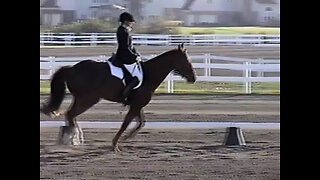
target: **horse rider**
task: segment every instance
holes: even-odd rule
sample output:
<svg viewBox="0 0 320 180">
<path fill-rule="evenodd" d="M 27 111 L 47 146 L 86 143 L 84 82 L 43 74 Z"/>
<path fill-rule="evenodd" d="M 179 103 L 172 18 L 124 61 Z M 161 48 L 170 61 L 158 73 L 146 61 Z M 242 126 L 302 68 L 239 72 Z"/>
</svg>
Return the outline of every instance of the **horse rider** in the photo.
<svg viewBox="0 0 320 180">
<path fill-rule="evenodd" d="M 130 93 L 134 87 L 138 85 L 139 81 L 137 77 L 132 77 L 131 73 L 126 69 L 124 65 L 130 65 L 135 63 L 139 61 L 141 61 L 141 59 L 140 55 L 133 46 L 132 41 L 132 37 L 130 33 L 135 22 L 134 17 L 129 13 L 125 12 L 121 14 L 119 19 L 120 25 L 117 31 L 117 36 L 118 48 L 116 53 L 116 57 L 113 60 L 113 64 L 118 67 L 121 67 L 124 73 L 125 80 L 126 84 L 126 86 L 123 92 L 122 93 L 122 103 L 126 105 L 128 104 L 127 100 Z"/>
</svg>

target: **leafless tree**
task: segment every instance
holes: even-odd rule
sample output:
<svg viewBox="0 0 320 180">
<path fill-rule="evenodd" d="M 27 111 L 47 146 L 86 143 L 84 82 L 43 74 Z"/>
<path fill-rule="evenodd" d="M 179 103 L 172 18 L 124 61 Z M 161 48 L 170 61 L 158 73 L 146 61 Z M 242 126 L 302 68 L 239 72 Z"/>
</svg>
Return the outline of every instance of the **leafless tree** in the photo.
<svg viewBox="0 0 320 180">
<path fill-rule="evenodd" d="M 142 13 L 141 11 L 144 5 L 144 3 L 148 1 L 149 0 L 126 0 L 130 3 L 127 4 L 129 5 L 128 9 L 130 13 L 134 15 L 135 19 L 141 19 L 142 17 Z"/>
</svg>

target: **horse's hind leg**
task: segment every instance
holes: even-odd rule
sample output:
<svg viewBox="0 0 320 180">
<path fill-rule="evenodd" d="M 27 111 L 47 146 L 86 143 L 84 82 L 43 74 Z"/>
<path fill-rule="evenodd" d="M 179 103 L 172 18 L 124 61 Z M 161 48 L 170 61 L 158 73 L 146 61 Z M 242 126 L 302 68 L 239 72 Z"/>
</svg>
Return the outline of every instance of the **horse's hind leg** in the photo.
<svg viewBox="0 0 320 180">
<path fill-rule="evenodd" d="M 126 136 L 122 139 L 125 140 L 135 137 L 138 132 L 145 126 L 145 117 L 143 109 L 139 112 L 141 113 L 137 116 L 137 123 L 135 127 L 135 128 L 132 129 L 127 136 Z"/>
<path fill-rule="evenodd" d="M 130 124 L 133 119 L 138 116 L 141 109 L 142 108 L 136 108 L 131 106 L 129 111 L 125 118 L 123 123 L 120 129 L 114 138 L 112 142 L 113 148 L 114 151 L 119 152 L 120 150 L 118 146 L 118 141 L 121 136 L 123 133 L 127 128 Z"/>
<path fill-rule="evenodd" d="M 66 121 L 67 127 L 71 128 L 72 129 L 71 134 L 61 134 L 60 140 L 59 141 L 63 144 L 70 144 L 75 145 L 84 143 L 83 133 L 76 120 L 76 117 L 81 114 L 88 110 L 91 107 L 96 104 L 99 100 L 99 98 L 90 96 L 87 96 L 83 97 L 74 97 L 74 99 L 73 103 L 71 107 L 66 114 Z M 69 138 L 64 138 L 65 136 Z M 72 142 L 67 142 L 70 141 Z"/>
</svg>

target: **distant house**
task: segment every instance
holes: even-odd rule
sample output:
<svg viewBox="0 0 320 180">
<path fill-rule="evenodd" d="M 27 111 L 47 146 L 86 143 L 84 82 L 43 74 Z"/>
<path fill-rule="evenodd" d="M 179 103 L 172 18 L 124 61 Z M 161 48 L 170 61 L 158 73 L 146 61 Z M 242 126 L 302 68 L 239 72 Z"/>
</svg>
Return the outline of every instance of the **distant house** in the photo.
<svg viewBox="0 0 320 180">
<path fill-rule="evenodd" d="M 61 23 L 62 21 L 63 23 L 63 16 L 59 6 L 57 6 L 56 0 L 40 0 L 40 25 L 42 25 L 53 26 Z"/>
<path fill-rule="evenodd" d="M 124 5 L 124 1 L 120 0 L 40 0 L 40 25 L 54 26 L 60 24 L 68 23 L 80 20 L 84 20 L 97 18 L 101 18 L 108 19 L 118 17 L 120 13 L 126 9 L 123 5 Z"/>
<path fill-rule="evenodd" d="M 126 9 L 124 6 L 124 1 L 122 0 L 59 0 L 59 5 L 60 3 L 62 8 L 71 2 L 73 3 L 72 9 L 76 11 L 76 19 L 78 20 L 82 20 L 98 18 L 105 19 L 111 18 L 118 17 L 121 12 Z"/>
<path fill-rule="evenodd" d="M 182 21 L 187 26 L 216 26 L 265 25 L 280 24 L 280 0 L 40 0 L 40 25 L 54 26 L 60 24 L 68 23 L 80 20 L 84 20 L 98 18 L 109 20 L 117 18 L 124 11 L 128 11 L 134 14 L 137 20 L 142 23 L 149 23 L 160 19 L 174 21 Z"/>
<path fill-rule="evenodd" d="M 254 19 L 256 23 L 262 25 L 266 25 L 274 23 L 279 23 L 279 24 L 276 25 L 280 25 L 280 4 L 280 0 L 256 0 L 252 2 L 252 7 L 251 11 L 257 15 L 255 19 Z"/>
<path fill-rule="evenodd" d="M 185 4 L 183 5 L 182 10 L 184 15 L 184 19 L 185 25 L 190 26 L 195 26 L 203 25 L 201 26 L 212 25 L 267 25 L 271 22 L 276 21 L 280 21 L 280 0 L 186 0 Z"/>
<path fill-rule="evenodd" d="M 143 19 L 143 23 L 148 23 L 158 19 L 169 20 L 180 20 L 182 19 L 181 8 L 184 4 L 186 0 L 148 0 L 143 3 L 143 6 L 141 10 L 141 14 L 143 15 L 142 21 Z"/>
</svg>

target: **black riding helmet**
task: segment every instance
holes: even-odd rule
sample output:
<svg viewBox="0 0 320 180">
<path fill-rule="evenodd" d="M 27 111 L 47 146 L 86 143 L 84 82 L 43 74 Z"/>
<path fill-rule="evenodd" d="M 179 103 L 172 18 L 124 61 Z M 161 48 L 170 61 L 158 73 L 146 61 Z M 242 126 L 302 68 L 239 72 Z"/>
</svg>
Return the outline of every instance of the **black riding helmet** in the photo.
<svg viewBox="0 0 320 180">
<path fill-rule="evenodd" d="M 121 14 L 120 17 L 119 22 L 124 23 L 125 21 L 134 22 L 135 22 L 135 21 L 134 17 L 129 13 L 125 12 Z"/>
</svg>

